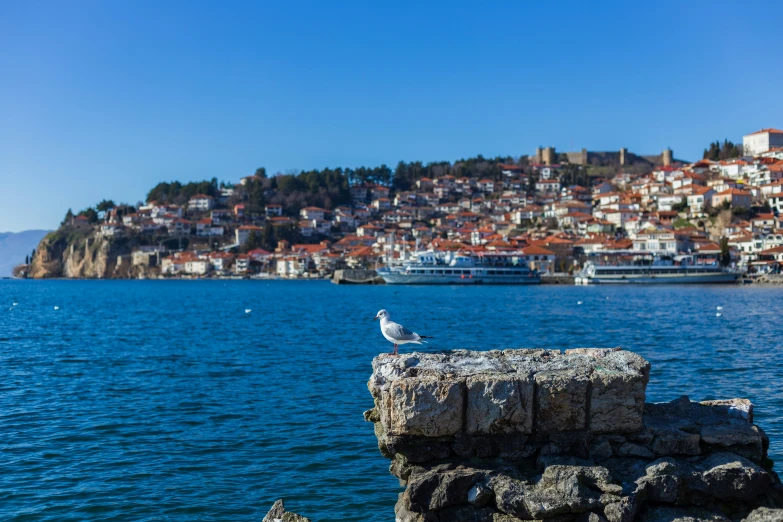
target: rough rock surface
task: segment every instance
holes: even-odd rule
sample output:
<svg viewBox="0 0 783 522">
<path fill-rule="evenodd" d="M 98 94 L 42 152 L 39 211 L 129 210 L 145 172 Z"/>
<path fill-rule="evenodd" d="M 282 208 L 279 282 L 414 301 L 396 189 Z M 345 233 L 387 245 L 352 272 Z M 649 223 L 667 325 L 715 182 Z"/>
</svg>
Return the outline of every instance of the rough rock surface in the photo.
<svg viewBox="0 0 783 522">
<path fill-rule="evenodd" d="M 261 521 L 264 522 L 311 522 L 309 519 L 294 513 L 288 512 L 285 510 L 283 500 L 281 498 L 275 502 L 270 510 Z"/>
<path fill-rule="evenodd" d="M 381 453 L 392 461 L 390 470 L 405 488 L 395 507 L 396 520 L 405 522 L 436 521 L 515 522 L 521 520 L 600 522 L 680 522 L 771 521 L 781 513 L 773 508 L 783 507 L 783 487 L 767 460 L 768 437 L 753 421 L 753 405 L 745 399 L 692 402 L 686 396 L 666 404 L 644 404 L 650 366 L 640 355 L 618 349 L 577 349 L 564 352 L 537 349 L 481 352 L 457 351 L 435 354 L 380 355 L 373 360 L 373 372 L 368 385 L 376 406 L 364 414 L 366 420 L 373 422 Z"/>
</svg>

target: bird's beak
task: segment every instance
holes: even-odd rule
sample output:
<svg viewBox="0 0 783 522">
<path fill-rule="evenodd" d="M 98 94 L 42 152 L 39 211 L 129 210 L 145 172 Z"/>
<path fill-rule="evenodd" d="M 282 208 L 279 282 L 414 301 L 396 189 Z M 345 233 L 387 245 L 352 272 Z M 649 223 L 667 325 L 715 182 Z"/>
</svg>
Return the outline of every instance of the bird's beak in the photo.
<svg viewBox="0 0 783 522">
<path fill-rule="evenodd" d="M 373 320 L 373 321 L 378 320 L 379 316 L 376 315 Z"/>
</svg>

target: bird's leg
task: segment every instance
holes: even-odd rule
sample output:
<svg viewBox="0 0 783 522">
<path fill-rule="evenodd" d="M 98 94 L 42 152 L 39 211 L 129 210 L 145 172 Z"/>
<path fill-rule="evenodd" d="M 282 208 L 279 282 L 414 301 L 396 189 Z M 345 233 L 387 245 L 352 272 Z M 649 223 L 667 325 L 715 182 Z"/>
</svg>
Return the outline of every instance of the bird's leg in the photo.
<svg viewBox="0 0 783 522">
<path fill-rule="evenodd" d="M 394 347 L 394 352 L 393 350 L 392 355 L 398 355 L 398 346 L 395 342 Z"/>
</svg>

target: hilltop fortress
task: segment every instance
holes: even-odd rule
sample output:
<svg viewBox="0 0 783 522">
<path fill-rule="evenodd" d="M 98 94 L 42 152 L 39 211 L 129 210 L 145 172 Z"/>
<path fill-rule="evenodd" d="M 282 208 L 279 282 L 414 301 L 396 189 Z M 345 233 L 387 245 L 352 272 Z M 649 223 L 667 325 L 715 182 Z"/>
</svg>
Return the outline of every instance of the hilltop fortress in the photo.
<svg viewBox="0 0 783 522">
<path fill-rule="evenodd" d="M 535 164 L 551 165 L 563 162 L 565 159 L 569 164 L 584 165 L 621 166 L 632 165 L 643 165 L 652 167 L 659 166 L 669 166 L 674 162 L 673 153 L 670 148 L 664 149 L 660 155 L 639 155 L 629 152 L 627 148 L 622 148 L 618 151 L 589 151 L 584 148 L 576 152 L 557 153 L 555 147 L 538 147 L 530 158 Z"/>
</svg>

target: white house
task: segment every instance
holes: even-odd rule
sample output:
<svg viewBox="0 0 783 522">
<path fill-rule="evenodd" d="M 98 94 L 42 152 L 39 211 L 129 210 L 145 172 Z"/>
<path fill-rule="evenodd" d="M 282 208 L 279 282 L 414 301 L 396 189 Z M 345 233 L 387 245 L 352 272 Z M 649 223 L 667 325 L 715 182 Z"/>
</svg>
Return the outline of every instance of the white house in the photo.
<svg viewBox="0 0 783 522">
<path fill-rule="evenodd" d="M 236 256 L 234 267 L 234 273 L 238 275 L 244 274 L 248 271 L 249 265 L 249 254 L 240 254 Z"/>
<path fill-rule="evenodd" d="M 278 217 L 282 216 L 283 209 L 282 205 L 276 204 L 270 204 L 265 206 L 265 213 L 266 217 Z"/>
<path fill-rule="evenodd" d="M 244 225 L 239 227 L 235 231 L 235 239 L 237 244 L 241 245 L 245 243 L 253 232 L 259 234 L 263 231 L 260 227 L 251 225 Z"/>
<path fill-rule="evenodd" d="M 276 260 L 276 272 L 279 277 L 295 277 L 303 273 L 305 268 L 299 257 L 295 256 L 290 256 Z"/>
<path fill-rule="evenodd" d="M 658 230 L 653 230 L 649 229 L 639 232 L 633 240 L 633 249 L 643 251 L 666 252 L 666 253 L 677 254 L 677 243 L 673 231 L 664 229 Z"/>
<path fill-rule="evenodd" d="M 196 275 L 205 275 L 210 269 L 211 265 L 207 259 L 204 259 L 192 257 L 186 260 L 184 270 L 186 273 Z"/>
<path fill-rule="evenodd" d="M 755 156 L 767 152 L 771 149 L 783 147 L 783 130 L 770 128 L 766 128 L 750 134 L 743 136 L 743 144 L 744 154 L 750 156 Z"/>
<path fill-rule="evenodd" d="M 323 220 L 326 212 L 324 209 L 316 207 L 308 207 L 300 209 L 300 216 L 305 219 L 310 220 Z"/>
<path fill-rule="evenodd" d="M 313 220 L 304 219 L 306 220 L 300 220 L 298 224 L 299 231 L 302 237 L 311 237 L 314 233 L 315 230 L 313 224 Z"/>
<path fill-rule="evenodd" d="M 690 209 L 691 213 L 699 213 L 704 211 L 706 201 L 707 202 L 711 202 L 714 191 L 709 187 L 701 187 L 695 186 L 691 195 L 687 195 L 687 204 Z"/>
<path fill-rule="evenodd" d="M 110 237 L 122 235 L 125 228 L 121 225 L 109 223 L 103 223 L 100 227 L 100 234 L 105 237 L 108 236 Z"/>
<path fill-rule="evenodd" d="M 561 185 L 559 181 L 555 180 L 538 180 L 535 185 L 535 190 L 539 192 L 550 193 L 555 193 L 561 191 Z"/>
<path fill-rule="evenodd" d="M 211 196 L 202 194 L 198 194 L 190 198 L 188 204 L 188 208 L 192 210 L 199 211 L 207 211 L 211 210 L 214 206 L 214 200 Z"/>
<path fill-rule="evenodd" d="M 662 211 L 671 211 L 673 206 L 673 205 L 681 203 L 683 200 L 683 196 L 679 195 L 669 194 L 659 194 L 657 197 L 657 210 Z"/>
<path fill-rule="evenodd" d="M 478 188 L 483 192 L 493 192 L 494 190 L 494 181 L 489 179 L 481 179 L 478 183 Z"/>
</svg>

